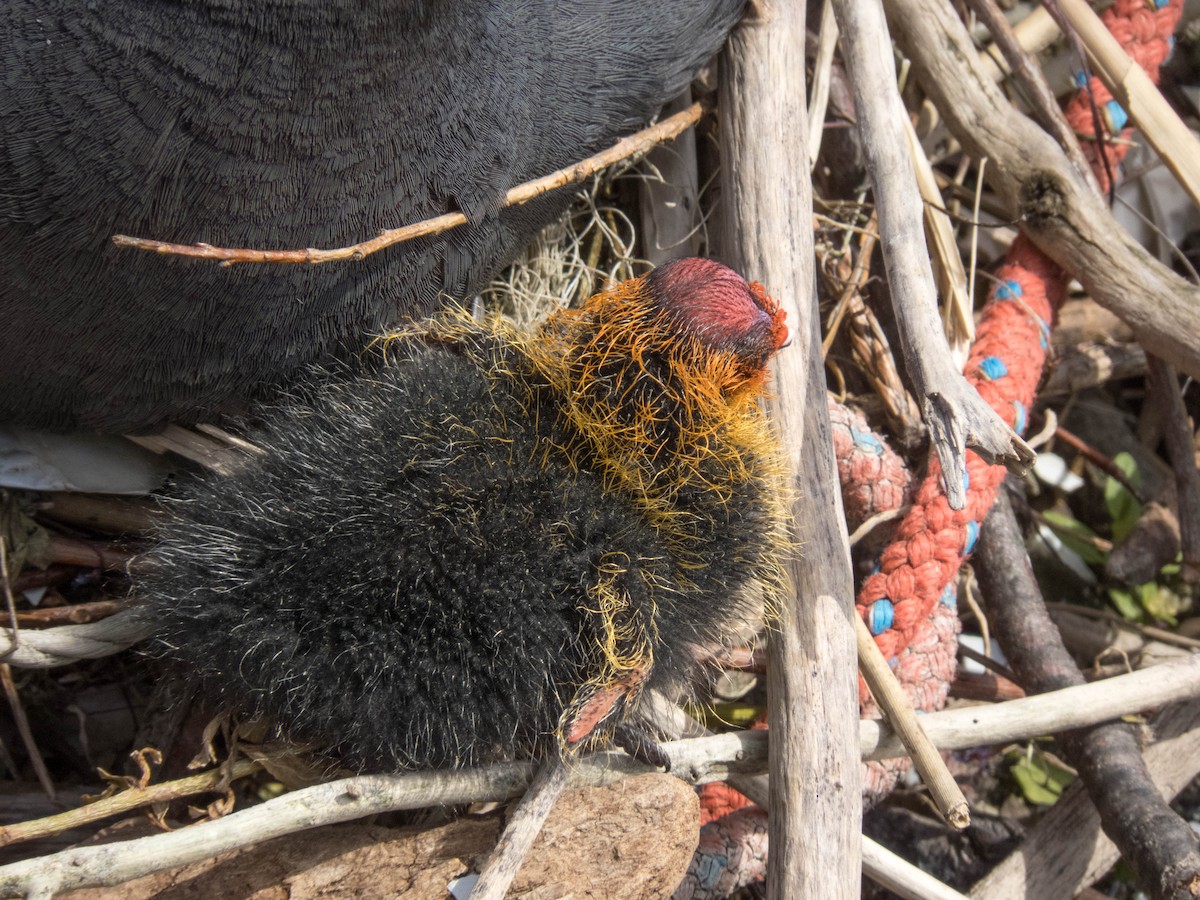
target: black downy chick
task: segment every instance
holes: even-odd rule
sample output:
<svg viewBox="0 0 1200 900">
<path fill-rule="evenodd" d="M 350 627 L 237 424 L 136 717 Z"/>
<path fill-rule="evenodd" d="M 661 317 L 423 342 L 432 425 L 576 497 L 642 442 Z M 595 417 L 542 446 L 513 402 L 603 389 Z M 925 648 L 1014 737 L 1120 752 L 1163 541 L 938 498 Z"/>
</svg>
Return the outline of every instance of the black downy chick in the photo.
<svg viewBox="0 0 1200 900">
<path fill-rule="evenodd" d="M 292 738 L 321 746 L 360 771 L 467 765 L 601 742 L 632 716 L 645 686 L 679 692 L 701 661 L 756 615 L 780 583 L 781 503 L 774 441 L 759 406 L 768 359 L 787 338 L 782 313 L 762 289 L 715 262 L 688 258 L 594 295 L 581 310 L 558 312 L 535 334 L 446 314 L 385 339 L 385 362 L 363 377 L 318 385 L 307 399 L 267 411 L 265 426 L 249 438 L 267 452 L 230 478 L 202 478 L 181 489 L 137 590 L 157 633 L 157 647 L 223 703 L 274 720 Z"/>
<path fill-rule="evenodd" d="M 647 122 L 719 48 L 744 0 L 495 0 L 2 0 L 0 21 L 0 423 L 64 430 L 134 431 L 237 409 L 256 389 L 285 382 L 315 361 L 353 358 L 370 337 L 441 304 L 443 294 L 467 299 L 569 204 L 569 190 L 498 212 L 505 190 L 594 153 Z M 115 232 L 173 242 L 270 249 L 347 246 L 395 227 L 457 210 L 472 221 L 453 232 L 396 246 L 354 263 L 308 266 L 214 264 L 114 248 L 109 240 Z"/>
</svg>

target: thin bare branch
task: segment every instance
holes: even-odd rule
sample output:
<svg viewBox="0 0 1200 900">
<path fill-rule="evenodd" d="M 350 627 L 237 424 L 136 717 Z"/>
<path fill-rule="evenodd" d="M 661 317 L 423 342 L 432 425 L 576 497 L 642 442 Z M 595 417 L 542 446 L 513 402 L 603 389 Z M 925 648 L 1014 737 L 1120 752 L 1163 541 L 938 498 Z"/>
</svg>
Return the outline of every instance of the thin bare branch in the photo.
<svg viewBox="0 0 1200 900">
<path fill-rule="evenodd" d="M 119 247 L 148 251 L 160 254 L 218 261 L 224 266 L 238 263 L 319 264 L 348 260 L 357 261 L 388 247 L 418 238 L 440 234 L 468 223 L 467 217 L 461 213 L 449 213 L 417 223 L 383 231 L 375 237 L 349 246 L 333 249 L 316 249 L 269 250 L 248 248 L 223 248 L 204 243 L 179 244 L 119 234 L 113 235 L 112 242 Z M 704 110 L 703 103 L 696 102 L 681 112 L 622 140 L 610 148 L 555 172 L 510 189 L 505 196 L 503 206 L 520 205 L 558 188 L 581 183 L 611 165 L 645 152 L 656 145 L 673 139 L 700 120 Z"/>
</svg>

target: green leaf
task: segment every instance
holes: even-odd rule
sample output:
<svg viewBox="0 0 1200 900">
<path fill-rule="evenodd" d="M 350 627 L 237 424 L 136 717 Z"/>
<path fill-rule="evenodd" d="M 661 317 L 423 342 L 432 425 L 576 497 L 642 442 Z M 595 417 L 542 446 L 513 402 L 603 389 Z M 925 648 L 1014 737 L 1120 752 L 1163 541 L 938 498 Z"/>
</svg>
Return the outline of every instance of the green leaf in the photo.
<svg viewBox="0 0 1200 900">
<path fill-rule="evenodd" d="M 1129 621 L 1140 621 L 1142 617 L 1142 606 L 1130 590 L 1118 587 L 1110 587 L 1107 592 L 1110 599 L 1121 615 Z"/>
<path fill-rule="evenodd" d="M 1106 563 L 1107 555 L 1098 549 L 1089 539 L 1098 537 L 1094 531 L 1073 517 L 1052 509 L 1044 512 L 1043 516 L 1046 522 L 1065 545 L 1083 559 L 1086 564 L 1102 566 Z"/>
<path fill-rule="evenodd" d="M 1076 776 L 1069 770 L 1053 762 L 1043 753 L 1036 751 L 1030 755 L 1022 753 L 1017 755 L 1011 767 L 1011 772 L 1023 796 L 1029 803 L 1039 805 L 1053 805 Z"/>
<path fill-rule="evenodd" d="M 1105 479 L 1104 492 L 1105 503 L 1112 521 L 1112 535 L 1114 541 L 1119 541 L 1133 528 L 1142 512 L 1141 504 L 1121 483 L 1112 477 Z M 1141 481 L 1134 458 L 1129 453 L 1121 452 L 1112 460 L 1134 486 L 1139 487 Z"/>
</svg>

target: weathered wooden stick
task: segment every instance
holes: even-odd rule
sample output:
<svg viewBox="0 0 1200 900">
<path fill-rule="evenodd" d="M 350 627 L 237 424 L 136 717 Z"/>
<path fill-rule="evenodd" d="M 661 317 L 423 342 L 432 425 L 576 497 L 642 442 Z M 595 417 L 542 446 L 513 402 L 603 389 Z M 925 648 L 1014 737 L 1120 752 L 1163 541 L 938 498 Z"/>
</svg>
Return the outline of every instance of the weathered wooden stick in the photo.
<svg viewBox="0 0 1200 900">
<path fill-rule="evenodd" d="M 567 767 L 561 756 L 555 754 L 542 763 L 524 795 L 513 809 L 503 833 L 470 893 L 469 900 L 503 900 L 519 869 L 567 782 Z"/>
<path fill-rule="evenodd" d="M 1154 356 L 1148 356 L 1148 363 L 1151 389 L 1158 394 L 1163 404 L 1165 439 L 1175 478 L 1182 558 L 1190 576 L 1194 578 L 1200 575 L 1200 473 L 1197 469 L 1193 431 L 1175 371 L 1168 364 Z"/>
<path fill-rule="evenodd" d="M 720 95 L 726 255 L 746 275 L 767 284 L 785 309 L 796 346 L 775 357 L 772 411 L 784 442 L 787 489 L 794 495 L 792 537 L 804 551 L 787 566 L 792 586 L 769 644 L 768 696 L 772 732 L 768 880 L 768 895 L 777 898 L 856 898 L 860 892 L 861 767 L 852 747 L 857 721 L 853 635 L 853 583 L 833 457 L 822 364 L 814 267 L 805 80 L 805 4 L 780 0 L 758 0 L 732 34 L 723 57 Z"/>
<path fill-rule="evenodd" d="M 1200 884 L 1200 845 L 1188 824 L 1173 811 L 1153 783 L 1136 738 L 1128 724 L 1114 722 L 1057 735 L 1057 745 L 1069 763 L 1076 768 L 1102 818 L 1104 829 L 1136 872 L 1144 890 L 1156 900 L 1168 900 L 1189 895 L 1191 886 Z M 1001 491 L 984 525 L 976 554 L 976 571 L 982 590 L 989 599 L 989 621 L 1023 687 L 1032 692 L 1056 690 L 1065 686 L 1082 686 L 1084 681 L 1047 612 L 1025 550 L 1024 539 L 1005 491 Z"/>
<path fill-rule="evenodd" d="M 949 352 L 937 309 L 935 286 L 924 236 L 923 207 L 908 154 L 903 122 L 906 116 L 895 81 L 891 44 L 885 23 L 881 0 L 834 0 L 844 54 L 853 86 L 859 129 L 874 189 L 883 253 L 906 364 L 915 386 L 935 450 L 944 473 L 943 484 L 951 509 L 962 509 L 965 504 L 965 450 L 968 446 L 990 463 L 1001 463 L 1019 472 L 1033 463 L 1035 454 L 968 383 Z"/>
</svg>

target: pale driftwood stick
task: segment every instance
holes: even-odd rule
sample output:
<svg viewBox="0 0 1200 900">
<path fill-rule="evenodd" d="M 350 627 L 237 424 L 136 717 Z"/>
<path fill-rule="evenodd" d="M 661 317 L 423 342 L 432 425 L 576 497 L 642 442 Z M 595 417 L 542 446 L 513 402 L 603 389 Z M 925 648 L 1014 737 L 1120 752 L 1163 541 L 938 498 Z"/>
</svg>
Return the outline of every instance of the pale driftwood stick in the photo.
<svg viewBox="0 0 1200 900">
<path fill-rule="evenodd" d="M 253 248 L 222 248 L 203 243 L 187 245 L 117 234 L 112 237 L 113 244 L 119 247 L 143 250 L 160 254 L 221 261 L 222 265 L 241 263 L 321 264 L 344 260 L 359 260 L 388 247 L 417 238 L 437 235 L 467 223 L 467 217 L 461 213 L 449 213 L 422 222 L 383 231 L 376 237 L 350 246 L 333 249 L 266 250 Z M 671 140 L 700 120 L 703 110 L 702 103 L 694 103 L 685 110 L 622 140 L 610 148 L 558 171 L 510 189 L 505 196 L 503 206 L 520 205 L 558 188 L 582 182 L 611 165 L 646 151 L 657 144 Z"/>
<path fill-rule="evenodd" d="M 1096 682 L 987 706 L 959 708 L 921 716 L 921 723 L 936 746 L 943 751 L 989 745 L 1084 727 L 1167 704 L 1200 697 L 1200 655 L 1189 655 L 1163 664 Z M 860 751 L 864 759 L 882 759 L 906 755 L 903 745 L 888 727 L 876 720 L 863 720 L 860 725 Z"/>
<path fill-rule="evenodd" d="M 1200 698 L 1200 654 L 1190 654 L 1153 667 L 1087 684 L 1000 703 L 944 710 L 921 716 L 923 728 L 940 750 L 956 750 L 999 744 L 1085 727 L 1155 708 Z M 672 759 L 672 772 L 692 784 L 722 779 L 719 769 L 735 770 L 739 785 L 760 780 L 771 731 L 738 732 L 714 735 L 669 701 L 656 696 L 646 710 L 647 719 L 669 736 L 683 738 L 664 745 Z M 879 720 L 861 720 L 858 752 L 863 760 L 906 756 L 904 745 L 887 724 Z M 769 799 L 752 786 L 742 792 L 764 806 Z M 607 758 L 624 760 L 623 754 L 610 754 Z M 596 764 L 592 757 L 582 764 Z"/>
<path fill-rule="evenodd" d="M 906 746 L 917 770 L 930 792 L 930 796 L 939 812 L 950 825 L 958 830 L 964 830 L 970 823 L 969 808 L 965 797 L 958 787 L 937 750 L 919 722 L 910 700 L 892 672 L 864 622 L 856 615 L 855 621 L 860 670 L 872 694 L 889 723 Z"/>
<path fill-rule="evenodd" d="M 1120 44 L 1085 0 L 1058 0 L 1059 7 L 1082 41 L 1099 77 L 1195 203 L 1200 205 L 1200 143 L 1162 95 L 1147 73 L 1128 56 Z"/>
<path fill-rule="evenodd" d="M 1013 897 L 1048 898 L 1073 898 L 1108 872 L 1121 856 L 1119 850 L 1103 832 L 1099 815 L 1082 784 L 1076 781 L 1027 834 L 1019 847 L 973 887 L 970 893 L 972 900 L 1008 900 Z M 1200 703 L 1193 702 L 1168 709 L 1154 721 L 1153 729 L 1159 740 L 1144 751 L 1145 762 L 1158 789 L 1166 797 L 1173 798 L 1200 773 Z"/>
<path fill-rule="evenodd" d="M 965 896 L 871 839 L 863 837 L 863 870 L 865 875 L 906 900 L 968 900 Z"/>
<path fill-rule="evenodd" d="M 855 898 L 860 892 L 861 770 L 853 746 L 857 717 L 853 636 L 853 582 L 834 463 L 821 356 L 813 247 L 805 101 L 805 4 L 780 0 L 759 0 L 731 35 L 723 58 L 720 90 L 726 255 L 745 274 L 767 285 L 786 310 L 795 346 L 775 357 L 772 411 L 784 442 L 786 485 L 793 498 L 791 536 L 803 551 L 788 562 L 791 585 L 769 644 L 768 697 L 772 729 L 768 880 L 768 896 L 782 898 Z"/>
<path fill-rule="evenodd" d="M 96 659 L 115 654 L 150 635 L 153 629 L 133 612 L 124 612 L 95 623 L 21 632 L 19 645 L 7 629 L 0 629 L 0 661 L 17 667 L 32 668 L 53 668 L 86 659 Z"/>
<path fill-rule="evenodd" d="M 473 802 L 506 800 L 523 792 L 536 771 L 533 763 L 505 763 L 478 769 L 397 775 L 360 776 L 304 788 L 224 817 L 160 835 L 118 843 L 78 848 L 0 867 L 0 898 L 16 895 L 47 897 L 56 892 L 87 886 L 111 886 L 156 871 L 192 863 L 229 850 L 325 824 L 348 821 L 388 811 Z M 675 775 L 694 783 L 721 780 L 761 767 L 766 754 L 765 734 L 750 736 L 732 734 L 665 745 Z M 599 753 L 571 763 L 567 782 L 572 786 L 609 784 L 631 775 L 657 771 L 618 752 Z"/>
<path fill-rule="evenodd" d="M 511 811 L 505 829 L 470 893 L 469 900 L 503 900 L 519 869 L 567 782 L 567 768 L 562 758 L 555 754 L 542 763 L 522 798 Z"/>
<path fill-rule="evenodd" d="M 1200 376 L 1200 288 L 1192 287 L 1152 257 L 1120 227 L 1102 201 L 1075 173 L 1056 143 L 1037 126 L 1013 108 L 983 72 L 965 27 L 945 0 L 890 0 L 888 8 L 895 40 L 913 62 L 925 91 L 932 97 L 950 130 L 971 156 L 989 156 L 988 177 L 1011 212 L 1021 217 L 1023 229 L 1040 249 L 1078 278 L 1093 298 L 1128 322 L 1143 346 L 1194 377 Z"/>
<path fill-rule="evenodd" d="M 934 281 L 924 237 L 923 208 L 907 152 L 902 118 L 906 116 L 893 75 L 891 42 L 886 29 L 881 0 L 833 0 L 845 56 L 853 86 L 858 122 L 873 184 L 884 258 L 906 364 L 922 403 L 922 413 L 944 474 L 943 485 L 951 509 L 964 508 L 965 447 L 969 447 L 990 463 L 1002 463 L 1020 473 L 1036 459 L 1032 450 L 1002 421 L 954 365 L 938 315 Z"/>
<path fill-rule="evenodd" d="M 1105 832 L 1117 844 L 1138 875 L 1141 885 L 1152 897 L 1167 900 L 1188 895 L 1190 886 L 1200 884 L 1200 846 L 1190 826 L 1172 810 L 1152 782 L 1131 727 L 1122 723 L 1109 723 L 1057 735 L 1057 743 L 1067 761 L 1076 768 L 1101 816 Z M 1033 692 L 1051 691 L 1084 683 L 1046 609 L 1026 555 L 1023 537 L 1005 491 L 1001 491 L 984 525 L 975 559 L 976 573 L 989 604 L 989 621 L 1024 689 Z"/>
</svg>

